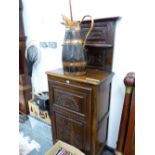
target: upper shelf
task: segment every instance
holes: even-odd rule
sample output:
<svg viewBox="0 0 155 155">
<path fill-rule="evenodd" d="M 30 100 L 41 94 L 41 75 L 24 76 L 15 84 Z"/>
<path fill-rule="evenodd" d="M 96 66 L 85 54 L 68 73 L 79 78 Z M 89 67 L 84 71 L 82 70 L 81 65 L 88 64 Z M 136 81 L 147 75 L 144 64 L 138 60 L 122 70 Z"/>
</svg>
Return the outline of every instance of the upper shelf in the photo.
<svg viewBox="0 0 155 155">
<path fill-rule="evenodd" d="M 113 18 L 99 19 L 95 19 L 94 22 L 93 28 L 87 39 L 86 46 L 89 47 L 95 47 L 108 48 L 112 48 L 114 44 L 114 34 L 115 30 L 116 20 L 120 18 L 117 17 Z M 90 21 L 86 20 L 88 21 L 83 21 L 81 24 L 81 35 L 84 40 L 89 30 L 91 25 L 91 21 L 89 20 Z"/>
<path fill-rule="evenodd" d="M 94 23 L 93 28 L 86 41 L 86 50 L 87 68 L 94 70 L 98 69 L 99 70 L 103 70 L 111 72 L 112 70 L 113 59 L 113 55 L 114 51 L 113 52 L 114 44 L 115 39 L 114 41 L 116 23 L 118 19 L 121 19 L 118 17 L 109 17 L 111 18 L 94 19 Z M 81 23 L 81 35 L 83 39 L 84 40 L 91 26 L 91 20 L 86 20 Z"/>
</svg>

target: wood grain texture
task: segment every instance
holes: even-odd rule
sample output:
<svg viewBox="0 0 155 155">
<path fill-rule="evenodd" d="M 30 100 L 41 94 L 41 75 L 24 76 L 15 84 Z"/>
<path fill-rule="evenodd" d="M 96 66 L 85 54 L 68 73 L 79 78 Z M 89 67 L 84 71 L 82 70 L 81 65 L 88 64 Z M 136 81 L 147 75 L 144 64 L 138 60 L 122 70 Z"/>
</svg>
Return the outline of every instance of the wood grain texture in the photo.
<svg viewBox="0 0 155 155">
<path fill-rule="evenodd" d="M 23 11 L 22 1 L 20 0 L 19 1 L 19 111 L 25 114 L 27 114 L 29 113 L 28 108 L 28 99 L 29 101 L 32 97 L 31 96 L 31 80 L 29 76 L 28 75 L 28 71 L 26 62 L 25 57 L 26 41 L 27 38 L 26 37 L 24 31 L 23 19 L 22 15 Z"/>
<path fill-rule="evenodd" d="M 56 69 L 53 74 L 52 72 L 48 73 L 49 92 L 51 109 L 51 117 L 53 125 L 53 129 L 52 133 L 54 142 L 59 139 L 75 146 L 80 149 L 84 152 L 89 155 L 96 155 L 100 154 L 107 141 L 108 125 L 110 98 L 111 81 L 112 79 L 113 73 L 104 74 L 106 72 L 99 71 L 97 75 L 93 72 L 87 69 L 87 73 L 91 78 L 96 79 L 100 78 L 100 83 L 96 84 L 92 83 L 88 83 L 85 81 L 81 83 L 81 78 L 87 78 L 87 76 L 82 76 L 74 77 L 73 79 L 68 76 L 64 75 L 58 71 L 56 75 Z M 61 99 L 65 96 L 63 104 Z"/>
<path fill-rule="evenodd" d="M 127 134 L 126 143 L 125 141 L 124 155 L 135 155 L 135 92 L 134 90 L 132 97 L 132 102 L 131 100 L 132 105 L 131 106 L 131 110 L 129 120 L 129 124 Z"/>
<path fill-rule="evenodd" d="M 68 143 L 74 145 L 88 155 L 100 155 L 107 141 L 108 130 L 109 114 L 110 101 L 111 91 L 111 86 L 112 78 L 114 74 L 112 71 L 114 41 L 116 21 L 120 18 L 116 17 L 111 18 L 97 19 L 94 20 L 94 26 L 92 31 L 86 42 L 85 54 L 87 63 L 86 66 L 86 74 L 81 76 L 65 75 L 63 69 L 58 69 L 51 71 L 46 72 L 48 77 L 49 94 L 51 111 L 51 118 L 53 125 L 53 129 L 52 133 L 54 142 L 59 139 Z M 86 33 L 87 33 L 91 23 L 90 20 L 86 21 L 83 21 L 81 25 L 81 33 L 84 40 Z"/>
<path fill-rule="evenodd" d="M 134 152 L 134 131 L 134 118 L 135 116 L 134 111 L 135 97 L 132 95 L 134 95 L 135 79 L 135 75 L 133 72 L 129 73 L 128 73 L 124 79 L 124 81 L 126 88 L 126 92 L 124 101 L 123 110 L 122 112 L 120 126 L 118 139 L 117 148 L 118 151 L 124 153 L 126 152 L 126 154 L 131 155 L 133 155 L 128 152 L 132 150 L 133 150 L 132 153 Z M 130 126 L 130 130 L 129 128 Z"/>
<path fill-rule="evenodd" d="M 57 77 L 61 78 L 62 81 L 66 82 L 66 78 L 68 80 L 75 81 L 79 81 L 83 83 L 97 85 L 101 84 L 102 82 L 110 78 L 115 74 L 111 72 L 102 71 L 98 70 L 93 70 L 87 69 L 86 74 L 82 76 L 71 76 L 65 75 L 63 69 L 61 68 L 59 69 L 58 69 L 46 72 L 48 76 L 53 76 L 54 79 L 54 77 L 57 78 Z"/>
<path fill-rule="evenodd" d="M 87 64 L 87 68 L 93 69 L 97 69 L 109 71 L 112 71 L 113 57 L 113 53 L 114 43 L 115 33 L 116 21 L 121 18 L 117 17 L 112 17 L 114 18 L 95 19 L 94 21 L 94 25 L 92 31 L 89 36 L 86 43 L 86 54 Z M 87 20 L 89 21 L 83 21 L 81 25 L 81 27 L 82 33 L 81 31 L 82 38 L 85 38 L 85 36 L 90 26 L 91 22 L 91 21 Z"/>
</svg>

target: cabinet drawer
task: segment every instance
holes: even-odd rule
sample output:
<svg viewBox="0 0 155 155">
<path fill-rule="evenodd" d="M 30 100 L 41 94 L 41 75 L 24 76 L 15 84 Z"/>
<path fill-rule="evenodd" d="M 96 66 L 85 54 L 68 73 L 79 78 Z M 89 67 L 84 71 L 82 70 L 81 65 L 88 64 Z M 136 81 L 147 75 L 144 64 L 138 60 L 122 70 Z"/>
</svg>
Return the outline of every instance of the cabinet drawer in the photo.
<svg viewBox="0 0 155 155">
<path fill-rule="evenodd" d="M 77 92 L 72 92 L 65 89 L 55 88 L 54 90 L 54 94 L 55 104 L 57 104 L 68 109 L 78 112 L 83 113 L 85 113 L 85 110 L 86 98 L 85 94 L 77 94 Z"/>
<path fill-rule="evenodd" d="M 51 102 L 52 106 L 56 106 L 55 105 L 60 108 L 62 108 L 67 111 L 69 111 L 75 113 L 75 112 L 81 114 L 86 115 L 90 112 L 91 106 L 90 108 L 91 98 L 91 88 L 89 87 L 81 87 L 76 85 L 63 83 L 63 82 L 54 81 L 50 80 L 49 83 L 49 93 L 51 100 Z"/>
</svg>

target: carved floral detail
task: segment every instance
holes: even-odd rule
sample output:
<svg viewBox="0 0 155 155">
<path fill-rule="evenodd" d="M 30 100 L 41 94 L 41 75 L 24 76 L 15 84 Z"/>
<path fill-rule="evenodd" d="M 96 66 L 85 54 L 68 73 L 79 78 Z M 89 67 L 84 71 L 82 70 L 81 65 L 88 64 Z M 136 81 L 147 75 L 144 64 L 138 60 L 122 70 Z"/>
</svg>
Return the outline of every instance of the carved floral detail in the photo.
<svg viewBox="0 0 155 155">
<path fill-rule="evenodd" d="M 66 118 L 61 117 L 57 115 L 57 124 L 58 122 L 57 129 L 58 136 L 57 138 L 70 144 L 75 146 L 80 149 L 83 149 L 83 134 L 82 130 L 83 126 L 72 122 L 67 120 L 66 119 Z"/>
<path fill-rule="evenodd" d="M 65 95 L 60 95 L 62 96 L 59 96 L 57 100 L 57 104 L 58 104 L 71 109 L 77 111 L 79 111 L 79 106 L 77 102 L 73 97 Z"/>
</svg>

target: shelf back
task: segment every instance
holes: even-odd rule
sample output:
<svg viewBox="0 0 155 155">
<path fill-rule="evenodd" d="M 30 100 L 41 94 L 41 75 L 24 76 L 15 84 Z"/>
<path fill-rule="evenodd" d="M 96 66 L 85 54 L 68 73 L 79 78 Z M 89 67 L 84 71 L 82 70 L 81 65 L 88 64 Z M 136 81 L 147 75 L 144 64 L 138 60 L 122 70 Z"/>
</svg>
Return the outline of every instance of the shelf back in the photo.
<svg viewBox="0 0 155 155">
<path fill-rule="evenodd" d="M 118 17 L 112 17 L 110 18 L 94 19 L 94 25 L 93 29 L 88 38 L 86 44 L 85 48 L 87 64 L 87 68 L 92 69 L 102 70 L 111 72 L 112 70 L 113 59 L 114 41 L 114 37 L 115 33 L 116 21 L 120 18 Z M 81 24 L 81 35 L 83 39 L 84 39 L 87 32 L 90 27 L 91 21 L 89 20 L 85 21 L 84 20 Z"/>
</svg>

